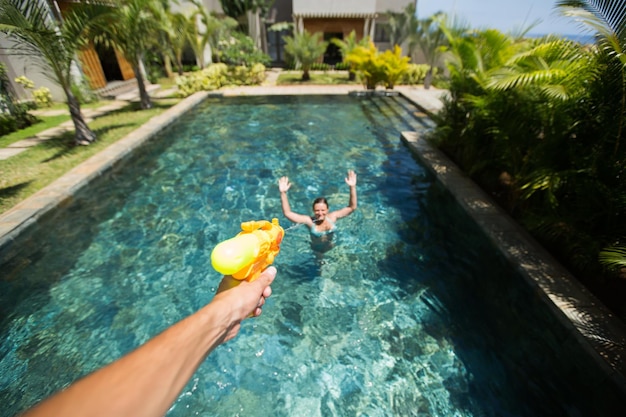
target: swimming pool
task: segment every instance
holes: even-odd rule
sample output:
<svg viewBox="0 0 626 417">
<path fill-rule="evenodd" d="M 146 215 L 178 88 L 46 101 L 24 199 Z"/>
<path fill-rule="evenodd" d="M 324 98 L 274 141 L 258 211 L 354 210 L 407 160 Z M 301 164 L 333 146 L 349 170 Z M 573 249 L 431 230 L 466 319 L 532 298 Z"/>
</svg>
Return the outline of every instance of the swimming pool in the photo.
<svg viewBox="0 0 626 417">
<path fill-rule="evenodd" d="M 275 265 L 280 271 L 262 318 L 246 323 L 238 338 L 217 349 L 199 369 L 167 415 L 368 416 L 406 415 L 495 416 L 613 415 L 623 404 L 618 393 L 596 388 L 605 377 L 569 338 L 537 296 L 519 278 L 448 194 L 399 142 L 400 130 L 427 128 L 406 117 L 406 103 L 399 97 L 282 96 L 274 97 L 210 98 L 141 149 L 140 153 L 76 196 L 74 203 L 47 219 L 48 226 L 27 232 L 17 254 L 4 257 L 0 296 L 2 343 L 0 354 L 0 399 L 2 416 L 11 416 L 86 373 L 108 363 L 208 302 L 219 280 L 207 256 L 216 243 L 237 233 L 241 221 L 278 217 L 285 228 L 290 225 L 281 215 L 276 180 L 286 174 L 294 184 L 289 197 L 294 210 L 307 211 L 313 198 L 324 193 L 333 208 L 347 203 L 346 169 L 358 172 L 359 211 L 340 222 L 337 245 L 320 260 L 310 249 L 307 230 L 299 226 L 288 231 Z"/>
</svg>

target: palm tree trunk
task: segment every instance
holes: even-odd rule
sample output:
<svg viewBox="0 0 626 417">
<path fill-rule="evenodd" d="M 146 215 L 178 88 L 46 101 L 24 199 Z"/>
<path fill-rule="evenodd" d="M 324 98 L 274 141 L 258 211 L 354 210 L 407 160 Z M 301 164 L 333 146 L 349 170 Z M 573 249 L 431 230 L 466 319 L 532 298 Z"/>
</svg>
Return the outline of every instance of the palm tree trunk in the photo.
<svg viewBox="0 0 626 417">
<path fill-rule="evenodd" d="M 82 114 L 80 107 L 80 103 L 69 89 L 65 89 L 65 91 L 71 118 L 75 128 L 75 143 L 78 145 L 88 145 L 96 141 L 97 137 L 95 133 L 89 128 Z"/>
<path fill-rule="evenodd" d="M 183 68 L 182 57 L 182 53 L 177 53 L 176 56 L 176 62 L 178 74 L 182 76 L 184 73 Z"/>
<path fill-rule="evenodd" d="M 136 76 L 138 86 L 141 105 L 142 110 L 148 109 L 152 108 L 152 103 L 149 95 L 146 88 L 145 84 L 145 80 L 142 72 L 138 64 L 133 64 L 133 70 Z M 138 62 L 141 62 L 139 56 L 138 58 Z"/>
<path fill-rule="evenodd" d="M 172 62 L 171 57 L 167 54 L 163 54 L 164 66 L 167 77 L 171 79 L 173 77 Z"/>
<path fill-rule="evenodd" d="M 430 66 L 426 74 L 424 81 L 424 89 L 429 89 L 432 83 L 433 74 L 433 70 L 432 66 Z"/>
</svg>

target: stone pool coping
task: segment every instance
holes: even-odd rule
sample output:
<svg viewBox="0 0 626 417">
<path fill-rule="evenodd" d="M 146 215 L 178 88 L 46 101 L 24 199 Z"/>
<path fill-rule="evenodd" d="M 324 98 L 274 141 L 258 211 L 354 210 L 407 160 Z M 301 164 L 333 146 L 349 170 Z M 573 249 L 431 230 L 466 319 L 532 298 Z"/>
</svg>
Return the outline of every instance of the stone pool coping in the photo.
<svg viewBox="0 0 626 417">
<path fill-rule="evenodd" d="M 403 132 L 401 137 L 411 151 L 434 173 L 513 265 L 517 265 L 518 269 L 569 330 L 570 337 L 562 343 L 578 343 L 589 352 L 610 379 L 626 394 L 626 325 L 609 312 L 607 308 L 579 283 L 479 188 L 439 151 L 417 136 L 417 132 Z M 51 184 L 17 205 L 0 216 L 0 248 L 9 248 L 19 234 L 42 219 L 56 207 L 69 204 L 77 191 L 130 155 L 136 149 L 183 114 L 210 96 L 317 94 L 343 95 L 360 89 L 353 85 L 336 86 L 277 86 L 243 87 L 224 89 L 214 93 L 202 92 L 192 95 L 79 165 Z M 400 86 L 395 89 L 427 113 L 435 113 L 442 108 L 441 97 L 446 92 L 442 90 Z"/>
</svg>

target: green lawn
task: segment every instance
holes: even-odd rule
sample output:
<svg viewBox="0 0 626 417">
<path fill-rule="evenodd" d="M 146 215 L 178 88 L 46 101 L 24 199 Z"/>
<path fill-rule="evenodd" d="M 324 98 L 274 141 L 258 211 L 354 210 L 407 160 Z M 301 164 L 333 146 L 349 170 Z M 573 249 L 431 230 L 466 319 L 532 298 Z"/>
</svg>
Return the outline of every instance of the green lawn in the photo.
<svg viewBox="0 0 626 417">
<path fill-rule="evenodd" d="M 73 131 L 65 133 L 56 138 L 48 140 L 17 155 L 0 161 L 0 213 L 4 212 L 18 203 L 49 184 L 82 162 L 141 126 L 151 118 L 163 112 L 181 100 L 178 99 L 165 99 L 161 100 L 153 100 L 154 108 L 147 110 L 140 110 L 138 103 L 132 103 L 122 109 L 100 117 L 88 124 L 96 133 L 99 139 L 94 144 L 87 146 L 75 146 L 73 142 Z"/>
<path fill-rule="evenodd" d="M 70 120 L 70 116 L 69 115 L 45 116 L 38 116 L 39 122 L 36 123 L 26 128 L 6 135 L 0 136 L 0 148 L 4 147 L 21 140 L 32 137 L 45 130 L 55 127 L 64 122 Z"/>
</svg>

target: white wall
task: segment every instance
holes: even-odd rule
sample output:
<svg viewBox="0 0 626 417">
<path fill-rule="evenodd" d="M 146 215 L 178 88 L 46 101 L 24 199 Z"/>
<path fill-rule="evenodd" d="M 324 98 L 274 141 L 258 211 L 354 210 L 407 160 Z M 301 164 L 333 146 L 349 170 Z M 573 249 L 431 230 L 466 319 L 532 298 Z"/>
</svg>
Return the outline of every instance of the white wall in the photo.
<svg viewBox="0 0 626 417">
<path fill-rule="evenodd" d="M 370 14 L 375 13 L 376 9 L 377 0 L 297 0 L 293 0 L 293 12 L 298 15 L 303 14 L 317 14 Z"/>
<path fill-rule="evenodd" d="M 0 33 L 0 60 L 7 68 L 7 76 L 18 98 L 22 100 L 27 100 L 32 99 L 32 90 L 23 89 L 20 84 L 15 83 L 14 79 L 22 75 L 34 82 L 35 86 L 34 89 L 45 87 L 50 89 L 54 101 L 65 101 L 65 94 L 58 84 L 48 78 L 45 74 L 51 72 L 42 69 L 41 65 L 38 65 L 36 57 L 28 57 L 16 55 L 9 55 L 8 50 L 12 48 L 13 42 Z"/>
<path fill-rule="evenodd" d="M 394 12 L 402 12 L 410 4 L 415 4 L 416 0 L 378 0 L 376 6 L 376 13 L 385 13 L 389 11 Z"/>
<path fill-rule="evenodd" d="M 400 12 L 404 10 L 408 4 L 414 4 L 415 0 L 293 0 L 293 10 L 294 14 L 314 14 L 319 15 L 342 14 L 363 14 L 384 13 L 388 11 L 396 12 Z"/>
</svg>

